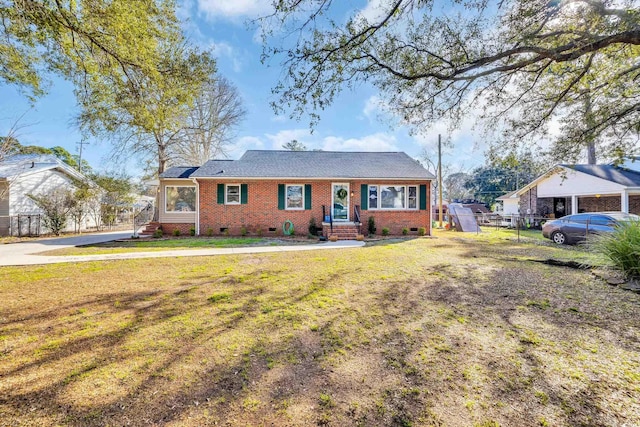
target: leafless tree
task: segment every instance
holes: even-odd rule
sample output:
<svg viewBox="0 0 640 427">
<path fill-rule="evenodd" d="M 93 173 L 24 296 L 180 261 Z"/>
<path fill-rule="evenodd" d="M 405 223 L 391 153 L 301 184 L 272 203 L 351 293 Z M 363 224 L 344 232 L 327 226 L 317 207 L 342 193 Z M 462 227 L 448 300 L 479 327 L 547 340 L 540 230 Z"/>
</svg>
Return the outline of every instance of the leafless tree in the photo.
<svg viewBox="0 0 640 427">
<path fill-rule="evenodd" d="M 22 120 L 27 113 L 25 112 L 12 122 L 5 136 L 0 136 L 0 163 L 8 156 L 12 154 L 15 149 L 19 146 L 19 142 L 17 138 L 20 130 L 30 125 L 29 124 L 21 123 Z M 0 185 L 0 200 L 3 200 L 7 196 L 9 188 L 5 183 L 4 185 Z"/>
<path fill-rule="evenodd" d="M 210 82 L 205 85 L 200 95 L 196 97 L 193 107 L 189 111 L 184 130 L 178 143 L 173 145 L 171 153 L 171 163 L 185 165 L 200 165 L 213 158 L 226 157 L 228 148 L 231 144 L 237 127 L 244 118 L 246 114 L 240 95 L 236 87 L 226 78 L 216 75 Z"/>
</svg>

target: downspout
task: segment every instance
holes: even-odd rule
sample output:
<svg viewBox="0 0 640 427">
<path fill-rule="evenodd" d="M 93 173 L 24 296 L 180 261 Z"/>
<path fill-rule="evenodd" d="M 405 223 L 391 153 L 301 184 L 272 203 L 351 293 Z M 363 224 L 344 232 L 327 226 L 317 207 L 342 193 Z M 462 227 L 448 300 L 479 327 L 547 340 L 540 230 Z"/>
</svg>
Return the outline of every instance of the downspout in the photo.
<svg viewBox="0 0 640 427">
<path fill-rule="evenodd" d="M 196 178 L 191 178 L 192 182 L 193 181 L 196 186 L 196 220 L 195 225 L 196 235 L 200 236 L 200 200 L 199 183 Z"/>
</svg>

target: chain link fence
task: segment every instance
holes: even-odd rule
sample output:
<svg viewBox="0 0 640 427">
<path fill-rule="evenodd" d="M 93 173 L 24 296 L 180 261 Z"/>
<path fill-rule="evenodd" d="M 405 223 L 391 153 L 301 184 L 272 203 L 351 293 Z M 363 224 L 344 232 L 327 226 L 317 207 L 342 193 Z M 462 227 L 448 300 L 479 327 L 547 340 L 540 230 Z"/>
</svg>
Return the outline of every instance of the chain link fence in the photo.
<svg viewBox="0 0 640 427">
<path fill-rule="evenodd" d="M 462 226 L 465 232 L 473 232 L 477 233 L 494 229 L 501 230 L 513 233 L 514 238 L 520 238 L 522 231 L 528 230 L 540 232 L 545 222 L 551 220 L 551 218 L 533 215 L 501 215 L 493 213 L 488 213 L 482 214 L 479 213 L 475 214 L 462 214 L 447 216 L 446 214 L 443 219 L 443 224 L 445 227 L 453 230 L 462 228 L 455 225 Z M 434 228 L 439 225 L 438 219 L 434 223 Z M 460 223 L 456 225 L 456 215 Z"/>
<path fill-rule="evenodd" d="M 0 236 L 34 237 L 38 236 L 43 232 L 42 217 L 40 214 L 20 214 L 22 215 L 8 216 L 0 216 Z"/>
<path fill-rule="evenodd" d="M 41 214 L 22 214 L 11 216 L 0 216 L 0 236 L 27 237 L 37 237 L 51 232 L 43 225 L 43 218 Z M 106 230 L 110 231 L 132 229 L 134 222 L 134 213 L 130 210 L 123 210 L 114 215 L 108 222 L 99 222 L 97 226 L 94 218 L 87 215 L 83 221 L 82 232 L 102 231 Z M 149 207 L 135 213 L 135 224 L 137 228 L 150 221 L 154 215 L 153 206 Z M 72 220 L 68 219 L 66 232 L 73 231 L 74 225 Z"/>
</svg>

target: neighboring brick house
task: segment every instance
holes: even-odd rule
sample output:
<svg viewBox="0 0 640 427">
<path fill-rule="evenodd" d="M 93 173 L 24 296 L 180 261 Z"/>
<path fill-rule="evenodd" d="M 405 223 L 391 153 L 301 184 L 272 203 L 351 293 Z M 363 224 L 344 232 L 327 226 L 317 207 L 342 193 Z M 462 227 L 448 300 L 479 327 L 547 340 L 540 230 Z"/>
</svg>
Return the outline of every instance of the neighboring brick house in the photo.
<svg viewBox="0 0 640 427">
<path fill-rule="evenodd" d="M 529 215 L 556 218 L 566 215 L 585 212 L 621 211 L 631 213 L 640 214 L 640 163 L 628 162 L 621 166 L 611 165 L 557 165 L 544 174 L 525 186 L 498 199 L 505 203 L 505 213 L 508 205 L 518 205 L 518 215 L 522 216 Z"/>
<path fill-rule="evenodd" d="M 430 214 L 431 182 L 435 177 L 415 160 L 401 152 L 346 152 L 250 150 L 237 160 L 212 160 L 199 167 L 172 167 L 160 176 L 160 208 L 159 221 L 165 234 L 177 229 L 186 234 L 192 226 L 198 235 L 238 235 L 246 232 L 253 235 L 278 235 L 289 229 L 289 220 L 293 225 L 296 233 L 306 235 L 311 217 L 326 236 L 335 234 L 342 238 L 355 238 L 356 234 L 366 234 L 368 218 L 374 217 L 378 235 L 386 227 L 391 234 L 399 235 L 406 228 L 410 234 L 417 235 L 422 227 L 430 235 Z"/>
</svg>

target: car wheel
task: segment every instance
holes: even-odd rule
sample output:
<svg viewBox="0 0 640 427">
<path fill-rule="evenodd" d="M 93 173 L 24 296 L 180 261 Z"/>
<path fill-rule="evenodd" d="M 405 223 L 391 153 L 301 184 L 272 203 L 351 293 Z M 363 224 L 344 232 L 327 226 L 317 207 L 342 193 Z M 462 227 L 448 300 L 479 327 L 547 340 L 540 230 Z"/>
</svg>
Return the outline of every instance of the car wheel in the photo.
<svg viewBox="0 0 640 427">
<path fill-rule="evenodd" d="M 552 234 L 551 239 L 554 243 L 559 244 L 565 244 L 567 243 L 567 239 L 566 235 L 562 232 L 561 231 L 557 231 Z"/>
</svg>

